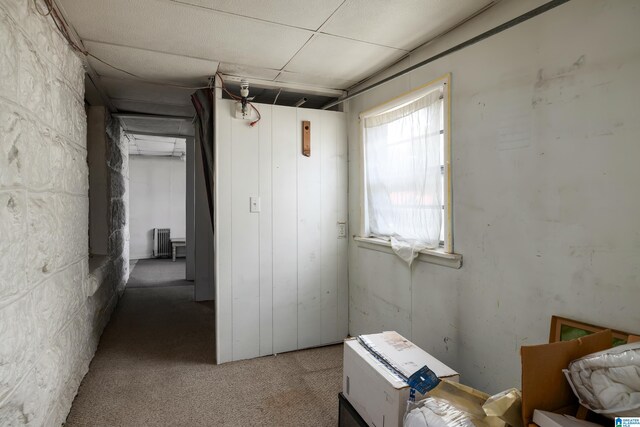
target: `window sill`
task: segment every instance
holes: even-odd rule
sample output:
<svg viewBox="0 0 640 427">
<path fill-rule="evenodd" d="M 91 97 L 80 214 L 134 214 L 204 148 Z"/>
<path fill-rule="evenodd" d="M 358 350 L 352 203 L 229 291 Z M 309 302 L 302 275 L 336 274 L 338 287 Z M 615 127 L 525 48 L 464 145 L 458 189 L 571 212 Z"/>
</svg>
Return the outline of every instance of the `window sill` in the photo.
<svg viewBox="0 0 640 427">
<path fill-rule="evenodd" d="M 427 249 L 420 252 L 417 260 L 456 269 L 460 269 L 462 265 L 462 255 L 446 253 L 441 249 L 437 249 L 431 250 Z M 391 247 L 391 242 L 381 239 L 369 237 L 361 237 L 355 236 L 354 240 L 359 247 L 395 255 Z"/>
<path fill-rule="evenodd" d="M 89 258 L 89 274 L 97 276 L 101 275 L 104 269 L 106 269 L 108 264 L 110 260 L 107 255 L 95 255 L 91 254 Z"/>
</svg>

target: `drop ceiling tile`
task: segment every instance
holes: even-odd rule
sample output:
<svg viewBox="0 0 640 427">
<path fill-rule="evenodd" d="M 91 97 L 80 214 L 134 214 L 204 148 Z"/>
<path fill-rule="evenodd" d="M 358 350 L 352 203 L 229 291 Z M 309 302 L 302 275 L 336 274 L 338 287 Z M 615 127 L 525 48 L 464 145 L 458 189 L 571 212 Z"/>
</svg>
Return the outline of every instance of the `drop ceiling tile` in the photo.
<svg viewBox="0 0 640 427">
<path fill-rule="evenodd" d="M 284 71 L 277 77 L 276 82 L 299 83 L 323 88 L 338 89 L 345 89 L 350 87 L 357 83 L 357 81 L 351 80 L 346 80 L 338 78 L 334 78 L 327 76 L 322 76 Z"/>
<path fill-rule="evenodd" d="M 449 29 L 485 6 L 491 2 L 491 0 L 383 0 L 349 0 L 333 15 L 321 29 L 322 32 L 327 33 L 401 49 L 410 50 Z"/>
<path fill-rule="evenodd" d="M 310 1 L 288 0 L 257 1 L 253 0 L 171 0 L 176 2 L 196 5 L 215 10 L 283 24 L 291 26 L 315 30 L 319 28 L 343 2 L 343 0 L 314 0 Z"/>
<path fill-rule="evenodd" d="M 287 62 L 311 36 L 310 31 L 252 20 L 228 14 L 223 14 L 199 7 L 172 2 L 152 0 L 61 0 L 61 4 L 71 23 L 82 39 L 128 46 L 198 58 L 276 69 L 283 67 Z"/>
<path fill-rule="evenodd" d="M 266 80 L 272 80 L 276 78 L 279 74 L 279 70 L 268 69 L 225 63 L 221 63 L 219 67 L 219 73 L 237 76 L 250 78 L 254 78 Z"/>
<path fill-rule="evenodd" d="M 83 43 L 89 52 L 114 66 L 146 79 L 150 80 L 195 86 L 206 85 L 210 76 L 214 75 L 218 67 L 218 62 L 152 51 L 96 42 L 88 41 Z M 132 78 L 128 74 L 117 70 L 89 56 L 88 60 L 95 71 L 102 76 L 121 78 Z"/>
<path fill-rule="evenodd" d="M 370 75 L 384 66 L 392 63 L 404 55 L 404 51 L 356 41 L 322 34 L 315 37 L 295 56 L 285 68 L 285 71 L 314 75 L 322 75 L 332 78 L 354 81 L 358 81 Z"/>
</svg>

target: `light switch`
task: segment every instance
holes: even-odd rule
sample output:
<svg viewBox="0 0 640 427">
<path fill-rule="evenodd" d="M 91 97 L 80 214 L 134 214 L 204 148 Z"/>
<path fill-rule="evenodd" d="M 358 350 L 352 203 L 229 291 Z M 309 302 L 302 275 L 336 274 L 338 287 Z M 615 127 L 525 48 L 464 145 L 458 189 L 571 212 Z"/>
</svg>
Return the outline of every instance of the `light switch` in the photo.
<svg viewBox="0 0 640 427">
<path fill-rule="evenodd" d="M 347 236 L 347 227 L 345 222 L 338 222 L 338 238 L 346 238 Z"/>
<path fill-rule="evenodd" d="M 253 213 L 259 213 L 260 211 L 260 197 L 250 197 L 250 212 Z"/>
</svg>

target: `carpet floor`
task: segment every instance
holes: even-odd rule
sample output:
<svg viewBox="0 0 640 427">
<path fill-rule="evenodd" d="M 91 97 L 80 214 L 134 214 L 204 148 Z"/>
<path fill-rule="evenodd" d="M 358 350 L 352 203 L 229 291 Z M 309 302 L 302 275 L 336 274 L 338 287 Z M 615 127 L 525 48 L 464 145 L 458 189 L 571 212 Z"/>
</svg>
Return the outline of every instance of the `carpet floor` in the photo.
<svg viewBox="0 0 640 427">
<path fill-rule="evenodd" d="M 129 288 L 179 286 L 186 285 L 190 286 L 194 283 L 185 280 L 185 273 L 186 265 L 184 257 L 183 259 L 177 259 L 175 263 L 170 259 L 145 259 L 137 260 L 132 268 L 127 286 Z"/>
<path fill-rule="evenodd" d="M 135 271 L 148 262 L 139 261 L 130 276 L 144 286 L 127 288 L 102 336 L 97 352 L 81 385 L 66 422 L 67 426 L 337 426 L 338 403 L 337 394 L 341 390 L 342 372 L 342 346 L 338 345 L 287 353 L 244 361 L 215 365 L 214 312 L 212 303 L 193 303 L 193 285 L 166 285 L 175 279 L 168 274 L 152 286 L 143 269 Z M 184 271 L 180 264 L 170 262 L 175 270 Z"/>
</svg>

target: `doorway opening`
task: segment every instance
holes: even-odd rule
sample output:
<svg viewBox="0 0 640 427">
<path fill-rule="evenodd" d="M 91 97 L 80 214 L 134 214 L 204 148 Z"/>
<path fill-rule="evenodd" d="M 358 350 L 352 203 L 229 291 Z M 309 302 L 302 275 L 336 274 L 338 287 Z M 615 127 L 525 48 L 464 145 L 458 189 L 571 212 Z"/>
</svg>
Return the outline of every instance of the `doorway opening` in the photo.
<svg viewBox="0 0 640 427">
<path fill-rule="evenodd" d="M 187 280 L 186 267 L 186 206 L 187 182 L 186 161 L 186 138 L 133 133 L 129 133 L 129 183 L 130 217 L 130 256 L 132 268 L 128 287 L 191 285 Z"/>
</svg>

